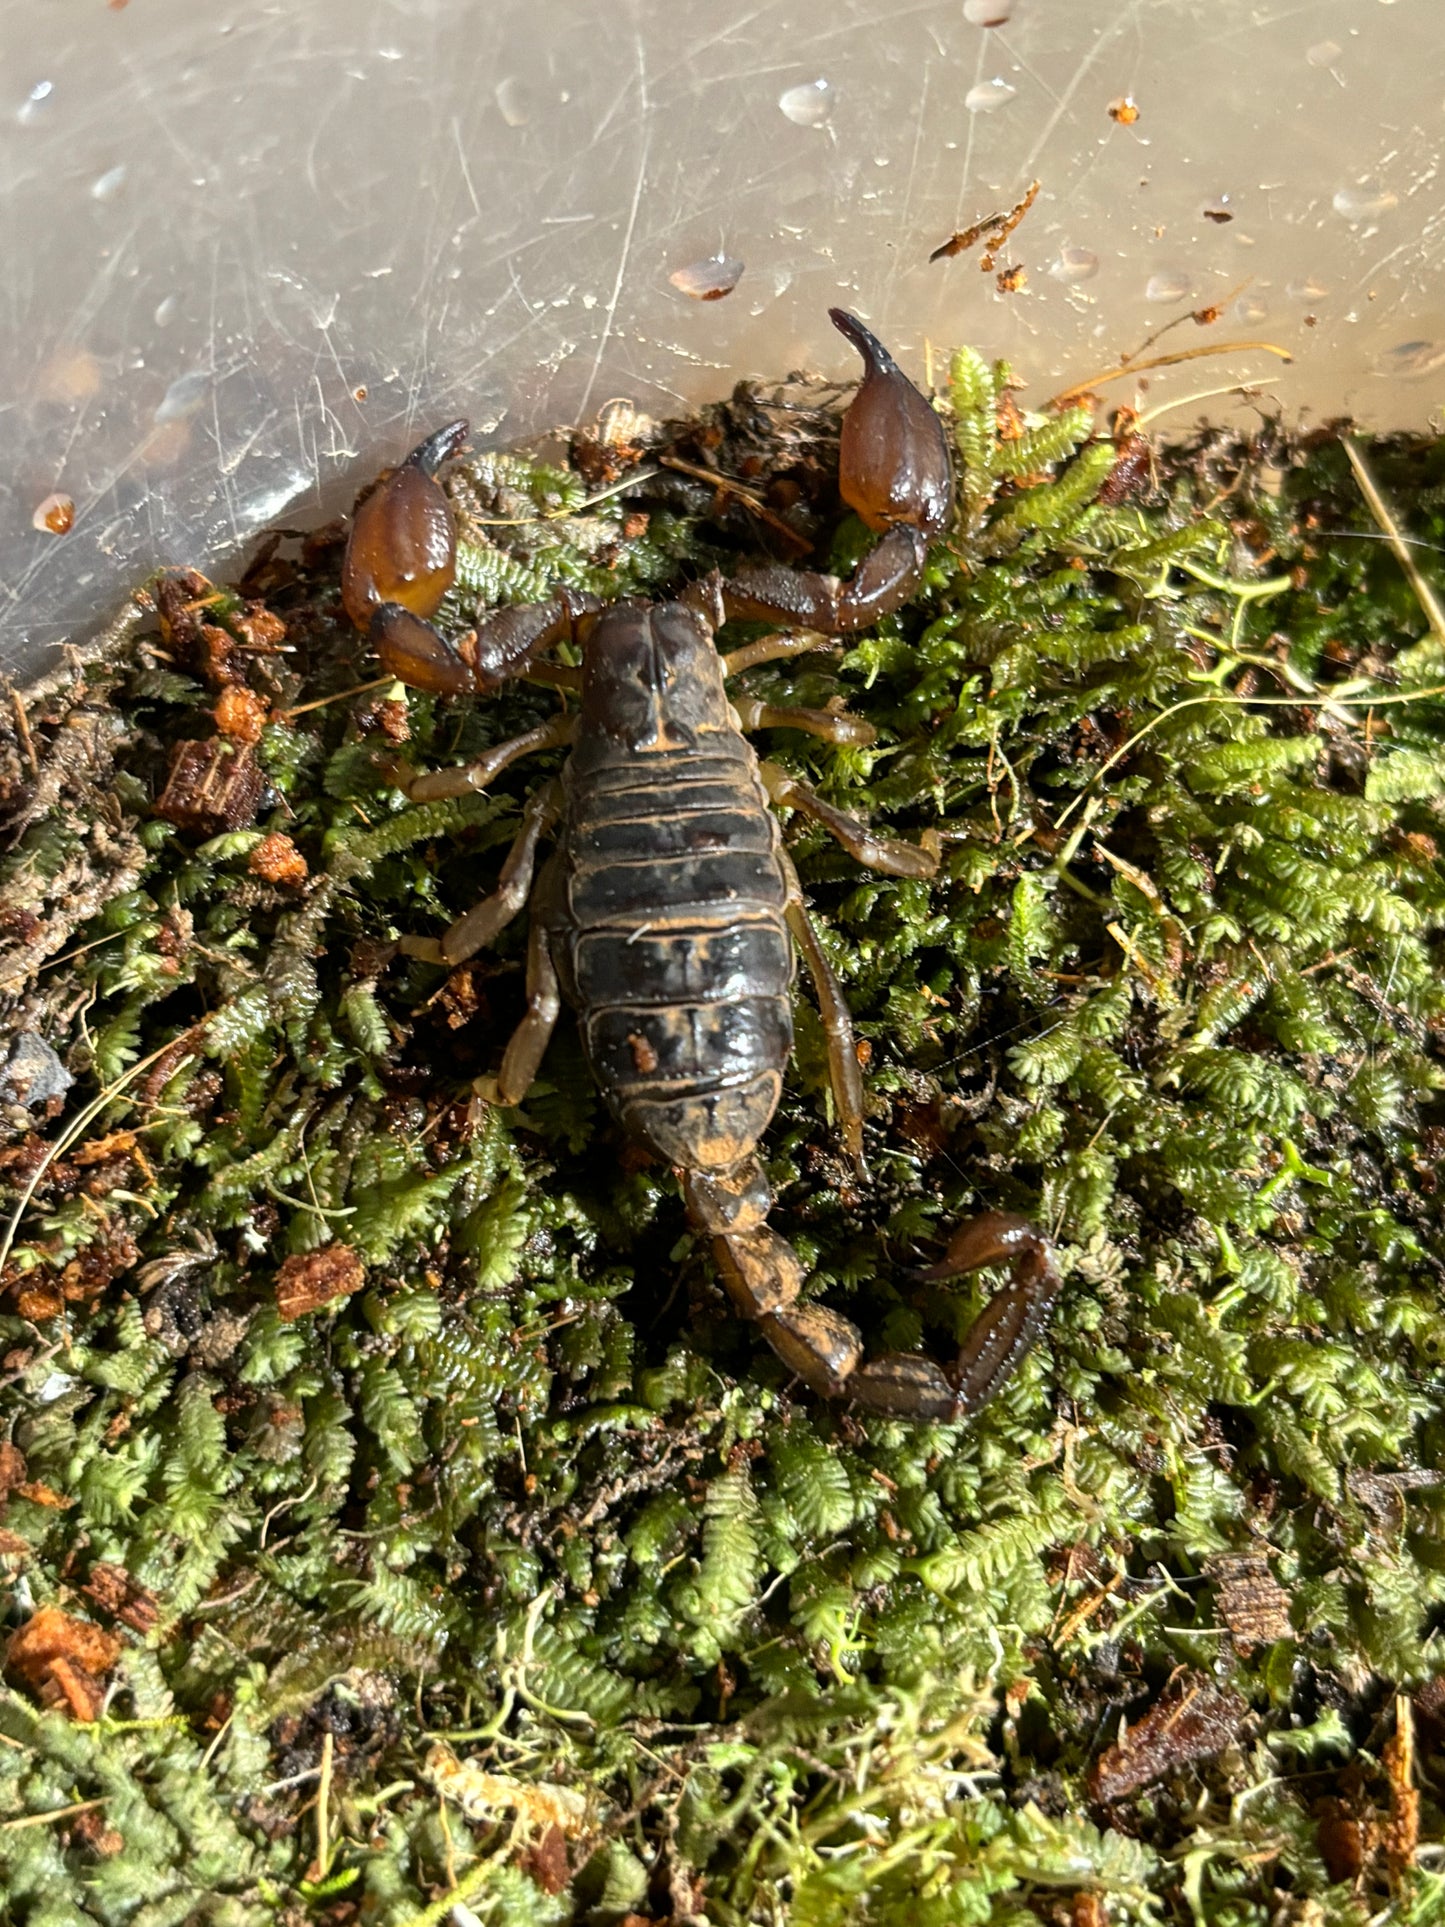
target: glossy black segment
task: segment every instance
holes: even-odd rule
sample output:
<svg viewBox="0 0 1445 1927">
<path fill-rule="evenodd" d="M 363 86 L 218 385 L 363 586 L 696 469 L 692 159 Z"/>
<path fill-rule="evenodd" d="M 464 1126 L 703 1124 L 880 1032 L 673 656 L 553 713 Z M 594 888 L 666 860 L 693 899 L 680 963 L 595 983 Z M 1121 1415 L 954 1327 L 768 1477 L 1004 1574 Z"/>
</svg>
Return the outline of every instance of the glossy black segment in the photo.
<svg viewBox="0 0 1445 1927">
<path fill-rule="evenodd" d="M 599 1084 L 624 1096 L 634 1090 L 680 1083 L 699 1086 L 738 1084 L 767 1071 L 782 1072 L 792 1046 L 791 1012 L 786 1002 L 778 997 L 752 996 L 718 1004 L 612 1009 L 596 1012 L 583 1024 L 584 1045 Z"/>
<path fill-rule="evenodd" d="M 735 921 L 712 929 L 671 925 L 665 930 L 622 933 L 605 929 L 581 934 L 576 941 L 573 965 L 577 995 L 586 1008 L 625 1007 L 635 1004 L 695 1004 L 727 1001 L 755 994 L 787 998 L 795 969 L 786 931 L 772 919 L 747 922 Z"/>
</svg>

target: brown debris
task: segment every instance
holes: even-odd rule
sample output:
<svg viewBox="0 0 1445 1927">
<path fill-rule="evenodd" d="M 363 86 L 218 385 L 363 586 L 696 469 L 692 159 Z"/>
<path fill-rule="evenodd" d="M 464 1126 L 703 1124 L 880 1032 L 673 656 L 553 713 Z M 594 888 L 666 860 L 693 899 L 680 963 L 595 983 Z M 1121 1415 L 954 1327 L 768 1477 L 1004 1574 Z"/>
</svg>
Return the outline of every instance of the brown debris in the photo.
<svg viewBox="0 0 1445 1927">
<path fill-rule="evenodd" d="M 1420 1794 L 1414 1783 L 1414 1721 L 1409 1697 L 1400 1693 L 1396 1699 L 1396 1729 L 1384 1745 L 1381 1758 L 1389 1780 L 1390 1812 L 1381 1829 L 1381 1843 L 1392 1888 L 1400 1889 L 1413 1871 L 1420 1837 Z"/>
<path fill-rule="evenodd" d="M 1248 1709 L 1244 1700 L 1230 1689 L 1220 1689 L 1198 1674 L 1178 1673 L 1153 1707 L 1093 1764 L 1088 1781 L 1090 1798 L 1105 1804 L 1124 1798 L 1186 1766 L 1214 1758 L 1236 1739 Z"/>
<path fill-rule="evenodd" d="M 71 1161 L 75 1166 L 84 1167 L 101 1164 L 113 1159 L 129 1155 L 135 1150 L 137 1141 L 134 1131 L 121 1130 L 109 1133 L 102 1138 L 89 1140 L 71 1154 Z"/>
<path fill-rule="evenodd" d="M 212 711 L 217 728 L 222 734 L 238 742 L 250 744 L 259 741 L 269 715 L 269 703 L 262 697 L 242 683 L 229 683 L 221 692 Z"/>
<path fill-rule="evenodd" d="M 79 1502 L 75 1499 L 59 1493 L 46 1483 L 38 1481 L 28 1481 L 16 1488 L 16 1495 L 48 1509 L 67 1510 Z"/>
<path fill-rule="evenodd" d="M 75 523 L 75 504 L 73 498 L 64 493 L 56 492 L 45 497 L 36 507 L 32 516 L 32 527 L 41 532 L 57 535 L 68 533 Z"/>
<path fill-rule="evenodd" d="M 125 1841 L 119 1830 L 108 1825 L 101 1811 L 97 1807 L 77 1814 L 71 1824 L 71 1832 L 101 1857 L 111 1857 L 124 1849 Z"/>
<path fill-rule="evenodd" d="M 280 885 L 295 886 L 304 882 L 309 872 L 306 858 L 289 837 L 282 832 L 268 834 L 251 853 L 248 862 L 249 872 L 267 882 Z"/>
<path fill-rule="evenodd" d="M 1312 1810 L 1316 1823 L 1316 1842 L 1331 1882 L 1357 1881 L 1378 1845 L 1378 1830 L 1373 1814 L 1342 1795 L 1326 1795 L 1315 1801 Z"/>
<path fill-rule="evenodd" d="M 376 715 L 378 726 L 388 741 L 399 745 L 408 741 L 410 736 L 409 714 L 407 705 L 403 700 L 387 699 L 377 704 Z"/>
<path fill-rule="evenodd" d="M 122 1651 L 119 1639 L 87 1621 L 75 1618 L 52 1606 L 43 1606 L 11 1635 L 5 1650 L 5 1667 L 27 1685 L 47 1707 L 64 1706 L 76 1720 L 91 1721 L 98 1717 L 105 1695 L 105 1679 Z"/>
<path fill-rule="evenodd" d="M 346 1245 L 334 1244 L 317 1251 L 288 1257 L 282 1265 L 275 1281 L 275 1293 L 279 1315 L 286 1320 L 293 1320 L 318 1309 L 338 1298 L 354 1293 L 365 1284 L 365 1266 L 357 1253 Z"/>
<path fill-rule="evenodd" d="M 929 255 L 930 262 L 954 257 L 971 249 L 981 241 L 985 244 L 978 263 L 980 270 L 986 273 L 994 272 L 1002 245 L 1019 225 L 1032 206 L 1041 188 L 1041 181 L 1034 180 L 1018 203 L 1008 212 L 993 214 L 954 234 Z"/>
<path fill-rule="evenodd" d="M 248 826 L 256 814 L 266 782 L 249 743 L 238 744 L 225 736 L 209 739 L 189 739 L 176 744 L 166 784 L 154 813 L 183 829 L 206 836 Z"/>
<path fill-rule="evenodd" d="M 480 1008 L 481 1000 L 473 968 L 470 964 L 463 964 L 451 973 L 438 995 L 438 1001 L 450 1028 L 457 1029 L 468 1023 Z"/>
<path fill-rule="evenodd" d="M 43 1323 L 58 1316 L 64 1308 L 64 1300 L 60 1293 L 52 1284 L 23 1286 L 15 1292 L 16 1311 L 20 1317 L 33 1323 Z"/>
<path fill-rule="evenodd" d="M 21 1488 L 28 1476 L 28 1467 L 23 1454 L 12 1442 L 0 1442 L 0 1503 L 12 1492 Z"/>
<path fill-rule="evenodd" d="M 231 625 L 245 647 L 259 654 L 276 653 L 285 639 L 287 632 L 284 621 L 266 608 L 263 602 L 252 600 L 245 604 L 244 612 L 230 617 Z"/>
<path fill-rule="evenodd" d="M 160 1620 L 160 1608 L 155 1596 L 132 1577 L 124 1567 L 111 1562 L 98 1561 L 91 1569 L 88 1579 L 81 1588 L 82 1593 L 101 1609 L 143 1635 L 148 1634 Z"/>
<path fill-rule="evenodd" d="M 1290 1618 L 1290 1596 L 1272 1575 L 1267 1556 L 1262 1552 L 1250 1551 L 1221 1555 L 1209 1562 L 1208 1570 L 1218 1589 L 1218 1611 L 1241 1653 L 1254 1647 L 1296 1637 Z"/>
<path fill-rule="evenodd" d="M 565 1834 L 560 1826 L 552 1823 L 535 1843 L 524 1851 L 518 1862 L 519 1867 L 545 1894 L 554 1895 L 561 1893 L 569 1883 L 571 1874 Z"/>
</svg>

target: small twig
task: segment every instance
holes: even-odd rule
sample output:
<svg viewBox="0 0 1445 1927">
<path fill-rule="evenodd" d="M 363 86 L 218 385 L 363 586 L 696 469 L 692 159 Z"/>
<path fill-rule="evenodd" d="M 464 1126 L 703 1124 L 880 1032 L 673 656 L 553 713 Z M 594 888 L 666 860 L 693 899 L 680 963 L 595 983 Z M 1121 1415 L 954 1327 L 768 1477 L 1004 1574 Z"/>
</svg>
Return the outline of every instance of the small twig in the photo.
<svg viewBox="0 0 1445 1927">
<path fill-rule="evenodd" d="M 298 716 L 395 682 L 397 678 L 391 675 L 385 675 L 360 685 L 352 687 L 328 697 L 316 699 L 279 712 L 282 720 L 288 723 Z"/>
<path fill-rule="evenodd" d="M 1349 437 L 1342 437 L 1342 444 L 1368 506 L 1378 522 L 1418 601 L 1437 640 L 1445 642 L 1445 612 L 1430 585 L 1425 579 L 1358 446 Z"/>
<path fill-rule="evenodd" d="M 15 1831 L 38 1826 L 100 1808 L 105 1805 L 109 1796 L 102 1796 L 43 1812 L 25 1815 L 0 1822 L 0 1831 Z"/>
<path fill-rule="evenodd" d="M 770 509 L 756 494 L 737 482 L 719 473 L 671 454 L 659 456 L 660 465 L 708 484 L 721 494 L 728 495 L 739 501 L 797 550 L 801 552 L 811 548 L 811 541 Z"/>
<path fill-rule="evenodd" d="M 47 1171 L 55 1161 L 89 1126 L 96 1116 L 111 1102 L 141 1073 L 174 1049 L 173 1040 L 139 1061 L 86 1105 L 51 1147 L 26 1184 L 0 1238 L 0 1271 L 8 1261 L 19 1225 Z M 194 1053 L 188 1051 L 177 1063 L 176 1069 Z"/>
<path fill-rule="evenodd" d="M 1232 707 L 1280 706 L 1293 708 L 1374 707 L 1415 702 L 1445 696 L 1445 682 L 1414 690 L 1366 696 L 1331 695 L 1314 698 L 1302 696 L 1231 696 L 1210 695 L 1187 698 L 1168 706 L 1153 717 L 1102 764 L 1090 780 L 1090 788 L 1127 755 L 1157 726 L 1174 715 L 1195 706 L 1222 704 Z M 1085 798 L 1087 791 L 1082 792 L 1059 816 L 1054 828 L 1059 829 Z"/>
<path fill-rule="evenodd" d="M 16 720 L 18 734 L 33 776 L 38 779 L 40 774 L 39 765 L 29 727 L 25 706 L 19 692 L 12 688 L 10 694 Z"/>
<path fill-rule="evenodd" d="M 324 1881 L 329 1870 L 330 1846 L 328 1835 L 328 1817 L 334 1753 L 334 1734 L 328 1729 L 323 1733 L 316 1810 L 317 1854 L 318 1880 Z"/>
<path fill-rule="evenodd" d="M 1129 362 L 1098 373 L 1052 397 L 1047 406 L 1057 409 L 1088 394 L 1096 387 L 1153 369 L 1171 366 L 1197 359 L 1237 352 L 1256 351 L 1268 352 L 1288 364 L 1295 358 L 1289 351 L 1272 342 L 1257 340 L 1245 340 L 1200 346 L 1138 361 Z"/>
</svg>

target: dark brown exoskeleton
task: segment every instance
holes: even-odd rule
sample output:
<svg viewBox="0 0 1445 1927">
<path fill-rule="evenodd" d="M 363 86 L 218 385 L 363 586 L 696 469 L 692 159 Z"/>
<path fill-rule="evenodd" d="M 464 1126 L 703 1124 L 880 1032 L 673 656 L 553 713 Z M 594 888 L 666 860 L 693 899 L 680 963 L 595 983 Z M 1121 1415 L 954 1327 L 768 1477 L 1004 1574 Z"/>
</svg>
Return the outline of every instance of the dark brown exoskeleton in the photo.
<svg viewBox="0 0 1445 1927">
<path fill-rule="evenodd" d="M 840 492 L 880 538 L 847 580 L 771 566 L 692 586 L 679 602 L 609 604 L 565 590 L 541 604 L 497 611 L 454 642 L 429 624 L 454 574 L 449 506 L 433 472 L 465 439 L 464 422 L 440 430 L 365 498 L 356 512 L 343 575 L 344 606 L 377 647 L 384 671 L 428 692 L 483 693 L 518 675 L 581 692 L 577 709 L 498 747 L 472 766 L 423 775 L 409 789 L 417 801 L 484 789 L 506 765 L 538 749 L 570 748 L 561 775 L 532 793 L 495 891 L 436 940 L 411 940 L 409 950 L 454 966 L 477 951 L 531 900 L 525 1015 L 506 1049 L 496 1087 L 503 1103 L 519 1104 L 536 1074 L 564 997 L 576 1009 L 588 1062 L 615 1117 L 680 1172 L 690 1220 L 709 1236 L 728 1295 L 809 1387 L 882 1411 L 945 1420 L 975 1413 L 1009 1376 L 1046 1324 L 1060 1285 L 1047 1243 L 1016 1216 L 989 1212 L 958 1229 L 942 1262 L 919 1276 L 940 1279 L 1000 1263 L 1010 1271 L 947 1369 L 917 1353 L 862 1361 L 857 1329 L 826 1305 L 802 1301 L 803 1264 L 766 1221 L 772 1193 L 755 1149 L 776 1110 L 791 1046 L 795 946 L 811 972 L 825 1024 L 831 1082 L 846 1145 L 862 1169 L 863 1092 L 848 1008 L 812 926 L 770 803 L 800 812 L 829 831 L 856 860 L 889 876 L 932 876 L 937 850 L 882 837 L 752 751 L 743 730 L 785 724 L 839 743 L 871 742 L 872 728 L 854 716 L 773 707 L 726 691 L 737 672 L 861 629 L 907 600 L 950 513 L 952 475 L 940 418 L 864 326 L 836 309 L 831 319 L 862 354 L 866 373 L 841 425 Z M 719 656 L 712 632 L 730 616 L 786 622 L 808 632 L 776 635 Z M 580 671 L 543 655 L 564 638 L 582 647 Z M 533 887 L 538 849 L 545 838 L 554 848 Z"/>
</svg>

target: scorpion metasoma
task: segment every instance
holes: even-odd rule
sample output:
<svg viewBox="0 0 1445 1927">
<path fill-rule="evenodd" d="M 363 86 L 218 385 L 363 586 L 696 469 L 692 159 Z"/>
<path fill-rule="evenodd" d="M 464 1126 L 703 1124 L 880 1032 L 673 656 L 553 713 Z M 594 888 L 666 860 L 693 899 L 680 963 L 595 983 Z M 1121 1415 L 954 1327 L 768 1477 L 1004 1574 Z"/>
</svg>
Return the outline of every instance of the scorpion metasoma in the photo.
<svg viewBox="0 0 1445 1927">
<path fill-rule="evenodd" d="M 499 746 L 471 766 L 425 774 L 409 785 L 414 801 L 484 790 L 507 765 L 538 750 L 569 749 L 561 774 L 532 793 L 494 891 L 436 940 L 410 939 L 407 949 L 451 966 L 471 957 L 531 901 L 525 1014 L 506 1048 L 495 1087 L 501 1103 L 519 1104 L 536 1074 L 564 998 L 576 1009 L 588 1063 L 618 1123 L 679 1171 L 691 1223 L 708 1236 L 730 1300 L 810 1388 L 876 1410 L 935 1420 L 974 1414 L 1006 1380 L 1047 1322 L 1060 1285 L 1048 1243 L 1016 1216 L 991 1211 L 957 1229 L 942 1262 L 914 1276 L 939 1280 L 998 1263 L 1010 1274 L 969 1330 L 951 1367 L 905 1352 L 863 1362 L 858 1330 L 825 1304 L 802 1301 L 803 1263 L 766 1221 L 772 1194 L 756 1148 L 778 1105 L 791 1044 L 795 946 L 807 963 L 822 1011 L 832 1088 L 846 1146 L 862 1170 L 863 1090 L 849 1011 L 812 925 L 771 804 L 803 813 L 870 869 L 901 878 L 934 875 L 938 849 L 882 837 L 752 750 L 743 731 L 783 724 L 846 744 L 872 741 L 872 728 L 854 716 L 771 706 L 727 691 L 737 673 L 861 629 L 901 606 L 922 578 L 929 540 L 947 527 L 953 493 L 947 438 L 936 412 L 858 319 L 834 309 L 830 318 L 861 354 L 866 373 L 841 422 L 840 494 L 880 538 L 846 579 L 771 565 L 692 584 L 677 601 L 609 603 L 564 588 L 542 603 L 498 610 L 454 640 L 429 623 L 454 577 L 457 536 L 436 472 L 464 443 L 468 425 L 456 421 L 428 439 L 358 504 L 342 571 L 343 607 L 379 652 L 383 672 L 425 692 L 479 694 L 520 676 L 579 692 L 577 707 Z M 719 655 L 713 631 L 729 617 L 789 624 L 789 630 Z M 544 653 L 566 639 L 581 647 L 580 670 Z M 533 882 L 543 839 L 553 852 Z"/>
</svg>

